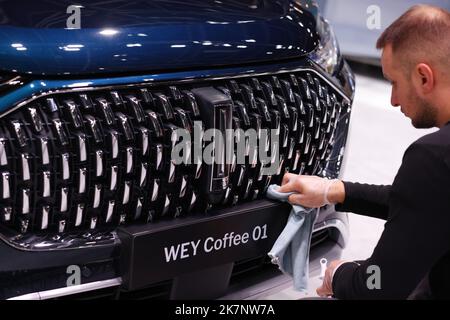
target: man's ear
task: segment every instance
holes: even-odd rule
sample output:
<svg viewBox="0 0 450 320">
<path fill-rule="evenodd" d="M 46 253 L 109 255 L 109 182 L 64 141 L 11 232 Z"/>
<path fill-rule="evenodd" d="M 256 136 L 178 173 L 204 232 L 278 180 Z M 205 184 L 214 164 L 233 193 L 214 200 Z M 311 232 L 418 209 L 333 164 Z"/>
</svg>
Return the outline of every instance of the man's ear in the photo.
<svg viewBox="0 0 450 320">
<path fill-rule="evenodd" d="M 423 94 L 427 94 L 429 93 L 434 89 L 435 85 L 435 77 L 434 73 L 432 69 L 429 65 L 424 63 L 419 63 L 415 68 L 415 75 L 419 88 Z"/>
</svg>

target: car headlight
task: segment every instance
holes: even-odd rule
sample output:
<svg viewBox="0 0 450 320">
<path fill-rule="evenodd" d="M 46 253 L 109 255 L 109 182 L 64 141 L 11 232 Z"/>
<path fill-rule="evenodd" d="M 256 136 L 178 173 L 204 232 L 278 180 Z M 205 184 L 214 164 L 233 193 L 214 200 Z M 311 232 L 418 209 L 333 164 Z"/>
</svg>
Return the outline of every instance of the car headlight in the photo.
<svg viewBox="0 0 450 320">
<path fill-rule="evenodd" d="M 317 20 L 317 30 L 320 37 L 320 42 L 316 50 L 309 55 L 310 60 L 311 59 L 326 71 L 330 74 L 334 73 L 340 62 L 341 58 L 339 46 L 333 30 L 329 23 L 322 17 Z"/>
</svg>

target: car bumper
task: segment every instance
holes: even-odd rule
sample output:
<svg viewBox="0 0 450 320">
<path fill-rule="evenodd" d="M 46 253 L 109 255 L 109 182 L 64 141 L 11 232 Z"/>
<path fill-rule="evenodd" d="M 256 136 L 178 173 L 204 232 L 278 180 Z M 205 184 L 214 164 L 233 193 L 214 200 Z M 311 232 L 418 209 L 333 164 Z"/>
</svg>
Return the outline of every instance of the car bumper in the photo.
<svg viewBox="0 0 450 320">
<path fill-rule="evenodd" d="M 158 281 L 142 281 L 135 283 L 136 287 L 130 290 L 130 278 L 129 270 L 123 268 L 110 278 L 86 283 L 33 292 L 21 295 L 6 297 L 12 300 L 41 300 L 63 298 L 73 299 L 88 298 L 126 298 L 134 294 L 133 298 L 150 296 L 154 298 L 189 299 L 207 299 L 211 298 L 239 300 L 246 299 L 269 299 L 276 293 L 292 285 L 292 280 L 289 276 L 282 274 L 275 265 L 271 264 L 269 260 L 263 253 L 268 246 L 263 247 L 246 253 L 246 259 L 236 260 L 234 253 L 211 257 L 210 261 L 222 260 L 227 262 L 220 264 L 214 263 L 206 267 L 194 261 L 187 261 L 193 268 L 184 272 L 178 270 L 176 276 L 170 276 L 162 282 Z M 314 227 L 314 234 L 311 245 L 309 266 L 310 272 L 310 278 L 317 277 L 320 272 L 320 259 L 325 258 L 329 261 L 339 259 L 343 250 L 348 242 L 348 221 L 347 214 L 335 212 L 333 207 L 326 207 L 321 210 L 320 217 Z M 278 227 L 283 225 L 289 210 L 286 206 L 270 203 L 271 207 L 279 211 L 281 224 L 277 223 Z M 155 266 L 155 270 L 160 280 L 164 280 L 159 267 Z M 174 229 L 174 232 L 180 233 L 180 230 Z M 273 238 L 269 242 L 269 246 L 274 240 Z M 242 220 L 241 213 L 238 218 Z M 152 273 L 150 269 L 147 274 Z"/>
</svg>

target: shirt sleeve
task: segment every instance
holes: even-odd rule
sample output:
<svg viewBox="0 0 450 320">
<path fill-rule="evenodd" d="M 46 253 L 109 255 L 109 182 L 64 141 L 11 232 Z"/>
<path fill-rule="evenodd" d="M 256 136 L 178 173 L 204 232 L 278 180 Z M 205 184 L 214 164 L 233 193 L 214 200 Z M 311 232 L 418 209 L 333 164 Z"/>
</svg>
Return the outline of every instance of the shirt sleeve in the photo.
<svg viewBox="0 0 450 320">
<path fill-rule="evenodd" d="M 450 170 L 446 164 L 429 149 L 427 145 L 413 144 L 406 152 L 403 162 L 392 187 L 389 206 L 390 214 L 383 233 L 371 257 L 359 265 L 350 263 L 343 264 L 335 272 L 332 283 L 334 295 L 337 299 L 406 299 L 436 262 L 449 250 L 450 236 L 450 208 L 449 185 Z"/>
<path fill-rule="evenodd" d="M 389 198 L 391 186 L 363 184 L 358 183 L 344 182 L 345 194 L 346 194 L 344 203 L 336 205 L 336 210 L 343 212 L 350 212 L 366 216 L 387 220 L 389 211 Z"/>
</svg>

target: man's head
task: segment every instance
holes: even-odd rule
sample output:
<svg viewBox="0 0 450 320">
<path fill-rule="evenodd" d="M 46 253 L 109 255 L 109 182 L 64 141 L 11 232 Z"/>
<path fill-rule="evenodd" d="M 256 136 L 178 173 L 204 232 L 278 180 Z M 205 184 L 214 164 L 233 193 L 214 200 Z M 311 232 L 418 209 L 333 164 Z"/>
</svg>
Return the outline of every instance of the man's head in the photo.
<svg viewBox="0 0 450 320">
<path fill-rule="evenodd" d="M 377 49 L 383 49 L 382 60 L 383 73 L 392 85 L 391 105 L 400 106 L 403 113 L 412 120 L 413 125 L 417 128 L 441 127 L 450 121 L 450 12 L 433 6 L 420 5 L 412 7 L 383 32 L 377 43 Z"/>
</svg>

